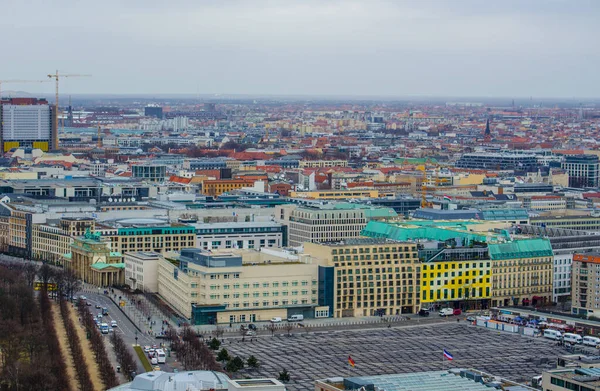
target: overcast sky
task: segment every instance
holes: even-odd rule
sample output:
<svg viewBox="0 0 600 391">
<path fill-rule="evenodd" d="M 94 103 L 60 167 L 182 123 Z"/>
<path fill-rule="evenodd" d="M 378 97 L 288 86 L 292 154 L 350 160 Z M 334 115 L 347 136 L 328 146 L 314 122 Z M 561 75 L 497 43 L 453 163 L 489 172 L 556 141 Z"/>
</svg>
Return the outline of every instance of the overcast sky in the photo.
<svg viewBox="0 0 600 391">
<path fill-rule="evenodd" d="M 266 1 L 258 0 L 121 0 L 86 1 L 60 0 L 0 0 L 2 41 L 0 56 L 0 79 L 39 79 L 56 69 L 69 73 L 94 74 L 91 78 L 65 79 L 63 93 L 193 93 L 411 96 L 600 97 L 600 0 L 415 0 L 411 1 L 349 0 Z M 4 89 L 51 93 L 53 84 L 4 84 Z"/>
</svg>

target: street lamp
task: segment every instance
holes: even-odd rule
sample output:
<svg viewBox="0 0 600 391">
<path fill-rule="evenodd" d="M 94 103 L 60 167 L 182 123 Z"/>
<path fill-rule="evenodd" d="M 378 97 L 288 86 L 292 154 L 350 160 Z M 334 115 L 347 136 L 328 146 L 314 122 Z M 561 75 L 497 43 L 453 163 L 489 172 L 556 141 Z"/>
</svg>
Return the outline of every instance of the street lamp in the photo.
<svg viewBox="0 0 600 391">
<path fill-rule="evenodd" d="M 138 335 L 137 329 L 135 332 L 135 336 L 136 346 L 138 345 L 138 338 L 137 333 Z"/>
</svg>

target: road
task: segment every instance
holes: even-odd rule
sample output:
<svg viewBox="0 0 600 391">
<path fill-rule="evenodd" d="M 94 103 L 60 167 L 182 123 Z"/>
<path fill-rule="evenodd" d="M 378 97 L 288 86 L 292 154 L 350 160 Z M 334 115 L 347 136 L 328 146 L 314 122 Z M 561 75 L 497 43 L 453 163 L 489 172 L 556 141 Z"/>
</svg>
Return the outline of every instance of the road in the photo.
<svg viewBox="0 0 600 391">
<path fill-rule="evenodd" d="M 86 289 L 78 293 L 78 297 L 82 295 L 86 297 L 91 306 L 88 307 L 91 313 L 96 316 L 102 312 L 101 308 L 106 307 L 109 314 L 102 317 L 102 322 L 110 324 L 113 319 L 117 322 L 117 327 L 113 328 L 114 332 L 121 333 L 126 344 L 131 347 L 130 351 L 136 359 L 137 355 L 134 350 L 133 346 L 137 343 L 142 346 L 149 345 L 158 345 L 165 340 L 155 338 L 146 334 L 139 332 L 133 323 L 129 319 L 108 296 L 102 293 L 98 294 L 96 288 L 91 290 Z M 158 365 L 163 370 L 169 372 L 173 370 L 174 357 L 167 357 L 167 363 Z M 138 367 L 138 373 L 144 372 L 141 362 L 137 358 Z M 95 308 L 97 304 L 100 306 L 100 309 Z M 104 335 L 108 338 L 110 335 Z M 112 346 L 108 343 L 108 347 Z"/>
</svg>

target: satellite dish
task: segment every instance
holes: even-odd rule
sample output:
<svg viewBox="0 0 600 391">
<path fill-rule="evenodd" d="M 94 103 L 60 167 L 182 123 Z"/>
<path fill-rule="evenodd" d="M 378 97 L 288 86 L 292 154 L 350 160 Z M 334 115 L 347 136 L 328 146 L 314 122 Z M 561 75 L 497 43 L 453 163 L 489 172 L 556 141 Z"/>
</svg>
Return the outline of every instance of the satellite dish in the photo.
<svg viewBox="0 0 600 391">
<path fill-rule="evenodd" d="M 113 200 L 114 199 L 110 198 L 108 200 L 109 203 L 113 202 Z"/>
<path fill-rule="evenodd" d="M 134 202 L 135 200 L 134 196 L 133 198 L 132 196 L 130 199 L 131 202 Z"/>
</svg>

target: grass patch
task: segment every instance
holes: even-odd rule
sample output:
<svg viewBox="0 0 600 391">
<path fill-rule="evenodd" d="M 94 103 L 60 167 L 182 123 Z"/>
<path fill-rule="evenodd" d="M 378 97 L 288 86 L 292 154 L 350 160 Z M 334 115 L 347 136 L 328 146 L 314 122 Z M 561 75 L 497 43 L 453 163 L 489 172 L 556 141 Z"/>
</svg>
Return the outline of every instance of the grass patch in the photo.
<svg viewBox="0 0 600 391">
<path fill-rule="evenodd" d="M 134 349 L 138 357 L 141 361 L 144 368 L 146 372 L 150 372 L 154 370 L 153 369 L 141 346 L 137 345 L 139 346 L 134 346 Z"/>
</svg>

